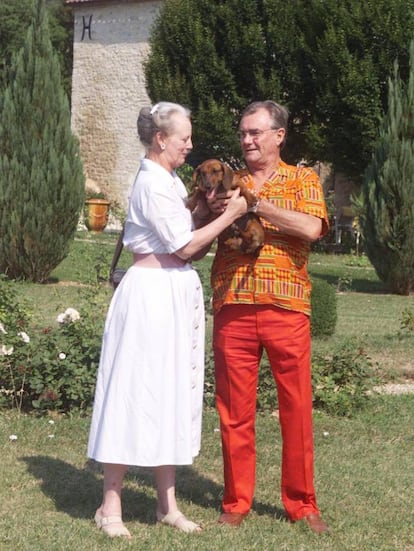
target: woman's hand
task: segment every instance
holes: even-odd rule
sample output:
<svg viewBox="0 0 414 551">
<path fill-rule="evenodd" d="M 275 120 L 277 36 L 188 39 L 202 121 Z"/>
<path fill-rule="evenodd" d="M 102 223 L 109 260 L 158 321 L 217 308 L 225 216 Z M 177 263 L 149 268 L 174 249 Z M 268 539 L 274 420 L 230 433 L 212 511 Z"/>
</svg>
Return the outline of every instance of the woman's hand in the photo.
<svg viewBox="0 0 414 551">
<path fill-rule="evenodd" d="M 226 200 L 227 204 L 225 208 L 226 213 L 233 215 L 234 219 L 236 219 L 243 215 L 247 213 L 247 208 L 248 208 L 246 199 L 240 195 L 240 188 L 236 188 L 235 190 L 232 190 L 232 195 Z"/>
<path fill-rule="evenodd" d="M 189 243 L 174 253 L 181 258 L 186 260 L 190 258 L 199 259 L 208 252 L 211 244 L 218 235 L 240 217 L 247 212 L 247 202 L 245 198 L 240 195 L 240 189 L 238 188 L 233 191 L 228 192 L 221 197 L 211 197 L 208 201 L 211 209 L 215 214 L 212 221 L 203 226 L 198 228 L 192 233 L 193 237 Z"/>
<path fill-rule="evenodd" d="M 247 212 L 247 203 L 244 197 L 240 196 L 240 188 L 235 188 L 237 189 L 227 191 L 213 196 L 207 199 L 207 203 L 210 209 L 214 214 L 218 215 L 224 212 L 228 208 L 230 207 L 232 212 L 234 211 L 234 214 L 237 214 L 236 218 L 240 217 Z"/>
</svg>

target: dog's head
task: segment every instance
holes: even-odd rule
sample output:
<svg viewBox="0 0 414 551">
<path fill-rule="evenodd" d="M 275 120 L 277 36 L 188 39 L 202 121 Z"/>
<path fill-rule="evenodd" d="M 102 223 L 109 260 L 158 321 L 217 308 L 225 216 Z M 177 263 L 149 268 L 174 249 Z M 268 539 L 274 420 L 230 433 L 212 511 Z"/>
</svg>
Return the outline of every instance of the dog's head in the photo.
<svg viewBox="0 0 414 551">
<path fill-rule="evenodd" d="M 231 189 L 234 174 L 232 169 L 224 163 L 216 159 L 208 159 L 195 168 L 192 179 L 193 183 L 200 191 L 205 192 L 208 196 L 218 191 L 221 186 L 226 190 Z"/>
</svg>

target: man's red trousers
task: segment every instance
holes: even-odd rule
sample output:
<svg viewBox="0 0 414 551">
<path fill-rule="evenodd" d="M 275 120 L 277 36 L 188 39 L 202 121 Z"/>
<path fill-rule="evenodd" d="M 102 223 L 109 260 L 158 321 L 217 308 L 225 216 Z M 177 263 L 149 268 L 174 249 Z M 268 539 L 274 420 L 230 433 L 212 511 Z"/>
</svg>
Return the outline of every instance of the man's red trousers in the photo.
<svg viewBox="0 0 414 551">
<path fill-rule="evenodd" d="M 256 461 L 255 428 L 256 402 L 259 364 L 264 350 L 266 350 L 277 389 L 282 442 L 281 494 L 284 507 L 290 520 L 296 521 L 311 513 L 319 513 L 316 502 L 313 478 L 313 451 L 312 396 L 310 365 L 310 335 L 309 318 L 304 314 L 283 309 L 270 305 L 237 305 L 225 305 L 215 317 L 213 342 L 215 358 L 216 400 L 218 411 L 220 415 L 225 487 L 223 501 L 223 512 L 247 513 L 250 509 L 254 498 Z"/>
</svg>

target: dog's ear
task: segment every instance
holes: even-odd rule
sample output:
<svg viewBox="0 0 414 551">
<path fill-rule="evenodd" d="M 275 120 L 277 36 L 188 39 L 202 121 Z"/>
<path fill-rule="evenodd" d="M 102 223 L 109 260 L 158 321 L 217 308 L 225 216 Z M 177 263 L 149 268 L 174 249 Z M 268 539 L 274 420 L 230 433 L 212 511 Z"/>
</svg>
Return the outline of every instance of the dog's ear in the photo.
<svg viewBox="0 0 414 551">
<path fill-rule="evenodd" d="M 226 190 L 231 189 L 233 180 L 234 174 L 233 170 L 226 164 L 222 162 L 223 170 L 223 186 L 224 186 Z"/>
<path fill-rule="evenodd" d="M 200 170 L 199 166 L 197 167 L 196 167 L 193 173 L 192 177 L 192 181 L 194 188 L 198 183 L 198 182 L 200 175 Z"/>
</svg>

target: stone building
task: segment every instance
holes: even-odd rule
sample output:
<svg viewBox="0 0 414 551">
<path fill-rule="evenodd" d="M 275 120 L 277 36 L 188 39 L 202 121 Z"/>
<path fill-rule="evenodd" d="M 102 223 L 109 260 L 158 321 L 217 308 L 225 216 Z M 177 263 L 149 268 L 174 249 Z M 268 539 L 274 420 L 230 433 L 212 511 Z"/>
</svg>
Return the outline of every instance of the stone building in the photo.
<svg viewBox="0 0 414 551">
<path fill-rule="evenodd" d="M 65 4 L 72 7 L 74 15 L 73 74 L 72 81 L 72 127 L 80 142 L 81 154 L 88 186 L 105 192 L 112 201 L 117 201 L 122 207 L 126 207 L 128 195 L 135 175 L 139 160 L 144 152 L 137 136 L 136 123 L 138 112 L 141 107 L 150 103 L 146 90 L 143 66 L 149 52 L 149 36 L 151 27 L 163 0 L 65 0 Z"/>
</svg>

